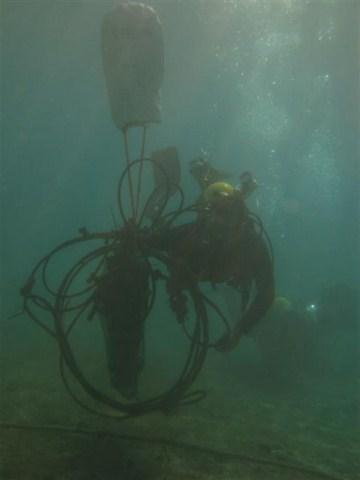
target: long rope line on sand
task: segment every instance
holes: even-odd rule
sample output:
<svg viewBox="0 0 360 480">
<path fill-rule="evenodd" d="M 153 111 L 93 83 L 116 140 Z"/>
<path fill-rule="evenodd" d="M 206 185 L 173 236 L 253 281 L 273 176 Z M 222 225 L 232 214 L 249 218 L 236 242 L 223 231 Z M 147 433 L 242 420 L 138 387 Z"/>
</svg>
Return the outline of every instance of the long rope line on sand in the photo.
<svg viewBox="0 0 360 480">
<path fill-rule="evenodd" d="M 291 464 L 264 459 L 241 454 L 222 451 L 194 444 L 162 438 L 152 437 L 143 437 L 135 435 L 125 434 L 121 434 L 114 432 L 72 428 L 58 425 L 29 425 L 1 422 L 0 428 L 29 431 L 33 430 L 37 431 L 58 432 L 74 435 L 82 435 L 98 437 L 107 437 L 130 442 L 134 442 L 153 445 L 166 446 L 212 456 L 220 461 L 225 461 L 242 462 L 275 467 L 299 472 L 305 474 L 319 477 L 329 480 L 345 480 L 328 473 L 312 469 L 305 466 Z"/>
</svg>

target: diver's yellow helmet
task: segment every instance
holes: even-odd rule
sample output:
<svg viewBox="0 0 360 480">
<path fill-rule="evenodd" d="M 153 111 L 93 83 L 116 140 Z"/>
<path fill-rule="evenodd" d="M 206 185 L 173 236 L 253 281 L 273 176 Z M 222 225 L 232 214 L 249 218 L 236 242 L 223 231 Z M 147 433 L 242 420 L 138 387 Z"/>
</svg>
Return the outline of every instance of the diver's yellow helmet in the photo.
<svg viewBox="0 0 360 480">
<path fill-rule="evenodd" d="M 209 185 L 205 190 L 203 194 L 203 201 L 208 204 L 215 203 L 220 199 L 225 198 L 232 198 L 235 192 L 235 188 L 230 184 L 226 182 L 216 182 Z"/>
<path fill-rule="evenodd" d="M 246 213 L 246 207 L 241 194 L 238 190 L 229 183 L 220 181 L 210 184 L 204 191 L 201 199 L 203 211 L 205 214 L 206 224 L 212 231 L 211 235 L 215 235 L 217 231 L 222 236 L 229 233 L 227 229 L 236 229 L 243 223 Z M 225 228 L 227 233 L 225 233 Z"/>
</svg>

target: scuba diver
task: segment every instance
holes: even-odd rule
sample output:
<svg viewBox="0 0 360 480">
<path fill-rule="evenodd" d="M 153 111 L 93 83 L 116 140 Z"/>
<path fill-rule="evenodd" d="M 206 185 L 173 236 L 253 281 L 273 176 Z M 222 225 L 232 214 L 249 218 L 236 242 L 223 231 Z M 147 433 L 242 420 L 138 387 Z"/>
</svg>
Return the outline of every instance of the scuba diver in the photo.
<svg viewBox="0 0 360 480">
<path fill-rule="evenodd" d="M 209 282 L 213 285 L 224 283 L 238 290 L 241 297 L 242 311 L 233 329 L 217 342 L 216 347 L 219 351 L 230 351 L 236 346 L 242 336 L 248 334 L 269 309 L 273 301 L 275 289 L 272 255 L 264 238 L 262 228 L 258 232 L 253 218 L 246 206 L 245 201 L 253 181 L 247 171 L 241 190 L 226 182 L 216 182 L 207 186 L 203 192 L 197 206 L 198 215 L 194 222 L 175 227 L 160 236 L 160 246 L 168 250 L 177 264 L 181 263 L 186 268 L 180 269 L 181 275 L 173 275 L 171 298 L 175 299 L 175 310 L 177 296 L 190 277 L 198 282 Z M 255 296 L 251 298 L 251 288 L 254 284 L 256 291 Z"/>
</svg>

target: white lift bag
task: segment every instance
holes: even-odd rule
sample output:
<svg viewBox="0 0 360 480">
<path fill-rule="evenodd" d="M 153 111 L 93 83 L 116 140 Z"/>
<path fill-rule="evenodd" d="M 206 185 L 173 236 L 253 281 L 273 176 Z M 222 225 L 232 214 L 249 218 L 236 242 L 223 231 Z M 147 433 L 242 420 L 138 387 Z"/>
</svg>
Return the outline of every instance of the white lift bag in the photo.
<svg viewBox="0 0 360 480">
<path fill-rule="evenodd" d="M 161 24 L 159 19 L 153 8 L 139 3 L 124 3 L 104 17 L 102 32 L 103 63 L 107 89 L 113 120 L 117 127 L 123 130 L 128 127 L 160 122 L 160 87 L 163 79 L 164 63 L 164 48 Z"/>
</svg>

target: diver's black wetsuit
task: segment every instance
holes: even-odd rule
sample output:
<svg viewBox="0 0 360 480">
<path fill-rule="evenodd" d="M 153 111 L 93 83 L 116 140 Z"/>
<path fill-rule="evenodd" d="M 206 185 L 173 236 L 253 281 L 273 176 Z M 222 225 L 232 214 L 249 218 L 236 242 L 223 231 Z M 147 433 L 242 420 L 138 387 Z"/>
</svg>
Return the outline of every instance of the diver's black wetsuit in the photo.
<svg viewBox="0 0 360 480">
<path fill-rule="evenodd" d="M 225 283 L 238 288 L 243 297 L 243 306 L 247 306 L 241 318 L 237 319 L 238 328 L 244 333 L 248 333 L 257 323 L 266 312 L 273 302 L 275 291 L 273 266 L 268 247 L 262 235 L 256 231 L 250 219 L 243 226 L 238 235 L 233 235 L 228 238 L 224 236 L 219 238 L 209 237 L 200 221 L 176 227 L 163 236 L 160 243 L 162 248 L 168 251 L 172 257 L 186 264 L 199 282 Z M 250 287 L 254 284 L 256 290 L 255 295 L 249 304 Z M 182 288 L 181 282 L 187 279 L 179 279 L 179 288 Z"/>
</svg>

